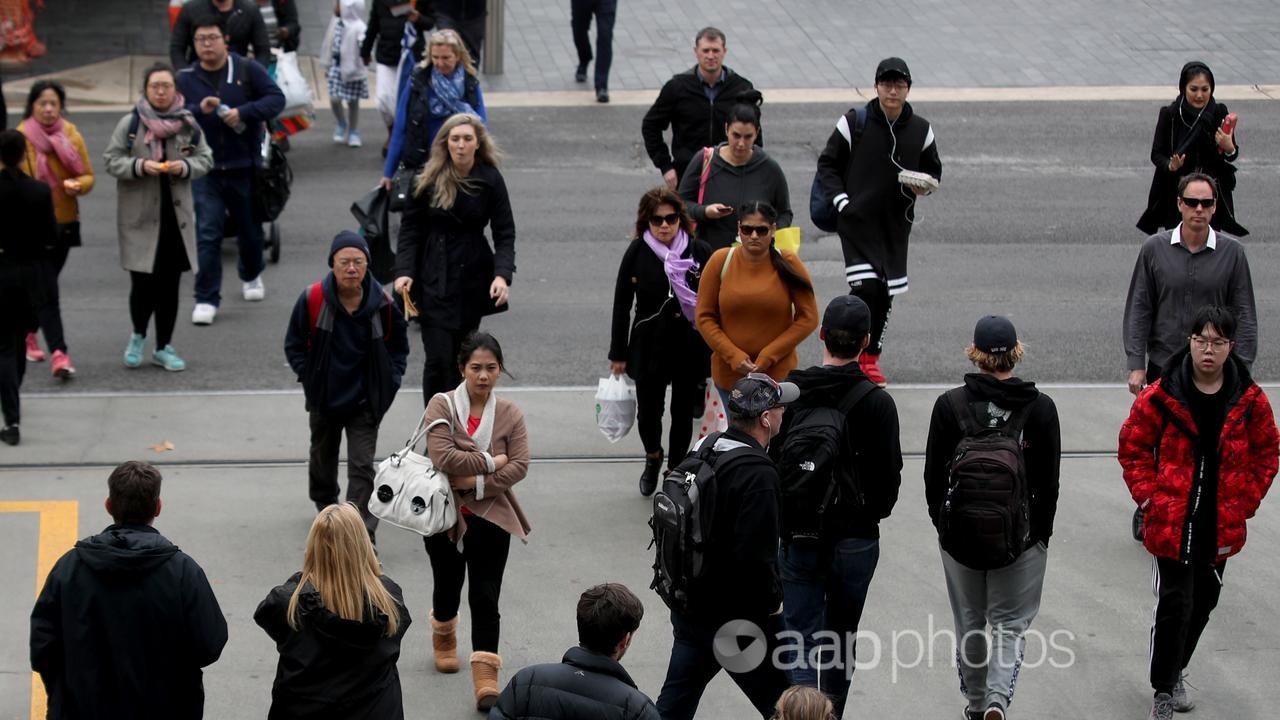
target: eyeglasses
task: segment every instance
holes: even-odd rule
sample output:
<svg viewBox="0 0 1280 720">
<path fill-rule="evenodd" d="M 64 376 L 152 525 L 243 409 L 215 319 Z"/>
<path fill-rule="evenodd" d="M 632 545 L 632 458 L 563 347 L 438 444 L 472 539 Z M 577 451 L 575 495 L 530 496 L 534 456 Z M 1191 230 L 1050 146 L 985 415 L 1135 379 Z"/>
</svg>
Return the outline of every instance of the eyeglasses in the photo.
<svg viewBox="0 0 1280 720">
<path fill-rule="evenodd" d="M 1193 334 L 1190 339 L 1195 348 L 1201 351 L 1206 351 L 1211 350 L 1215 353 L 1223 350 L 1229 346 L 1232 341 L 1221 338 L 1204 338 Z"/>
<path fill-rule="evenodd" d="M 335 261 L 335 264 L 343 268 L 353 267 L 358 269 L 363 268 L 366 264 L 366 260 L 363 258 L 347 258 L 345 259 L 339 259 Z"/>
<path fill-rule="evenodd" d="M 739 224 L 739 232 L 742 237 L 749 237 L 753 236 L 764 237 L 768 237 L 771 230 L 770 225 L 753 225 Z"/>
<path fill-rule="evenodd" d="M 680 218 L 678 212 L 665 215 L 654 215 L 649 217 L 649 224 L 653 226 L 658 226 L 669 225 L 674 226 L 679 224 Z"/>
<path fill-rule="evenodd" d="M 1180 198 L 1183 203 L 1190 208 L 1202 207 L 1206 209 L 1213 208 L 1215 204 L 1215 198 L 1200 198 L 1184 197 L 1186 196 Z"/>
<path fill-rule="evenodd" d="M 883 80 L 876 83 L 888 90 L 894 90 L 900 92 L 906 92 L 909 87 L 909 83 L 904 80 Z"/>
<path fill-rule="evenodd" d="M 193 37 L 193 41 L 195 44 L 210 45 L 223 38 L 222 34 L 207 34 L 205 35 L 197 35 Z"/>
</svg>

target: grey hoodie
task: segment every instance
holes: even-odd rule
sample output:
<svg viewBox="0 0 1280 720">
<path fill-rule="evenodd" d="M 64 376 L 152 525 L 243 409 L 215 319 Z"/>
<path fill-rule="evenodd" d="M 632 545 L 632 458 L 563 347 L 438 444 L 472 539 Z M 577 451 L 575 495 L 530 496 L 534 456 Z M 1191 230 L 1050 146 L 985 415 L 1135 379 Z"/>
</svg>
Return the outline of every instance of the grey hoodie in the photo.
<svg viewBox="0 0 1280 720">
<path fill-rule="evenodd" d="M 714 149 L 711 166 L 702 203 L 698 203 L 698 199 L 703 161 L 703 153 L 695 153 L 685 171 L 679 186 L 679 193 L 687 204 L 691 216 L 697 223 L 697 235 L 712 246 L 712 250 L 730 246 L 737 236 L 738 208 L 749 202 L 762 201 L 769 203 L 778 213 L 777 228 L 785 228 L 793 224 L 788 185 L 781 167 L 761 147 L 755 147 L 751 160 L 737 168 L 720 158 L 718 150 L 723 144 Z M 735 212 L 719 219 L 707 220 L 705 204 L 722 203 L 733 207 Z"/>
</svg>

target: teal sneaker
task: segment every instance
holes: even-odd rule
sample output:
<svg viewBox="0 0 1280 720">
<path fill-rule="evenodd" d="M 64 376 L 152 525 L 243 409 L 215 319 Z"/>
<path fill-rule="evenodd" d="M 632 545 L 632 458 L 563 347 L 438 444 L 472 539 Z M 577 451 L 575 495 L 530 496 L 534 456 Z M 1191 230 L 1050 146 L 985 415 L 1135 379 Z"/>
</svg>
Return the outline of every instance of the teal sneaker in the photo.
<svg viewBox="0 0 1280 720">
<path fill-rule="evenodd" d="M 166 371 L 175 372 L 179 372 L 185 370 L 185 361 L 177 355 L 175 348 L 170 344 L 161 349 L 157 349 L 153 355 L 152 364 L 163 367 Z"/>
<path fill-rule="evenodd" d="M 128 368 L 136 368 L 140 367 L 143 357 L 145 337 L 137 333 L 131 335 L 123 356 L 123 363 Z"/>
</svg>

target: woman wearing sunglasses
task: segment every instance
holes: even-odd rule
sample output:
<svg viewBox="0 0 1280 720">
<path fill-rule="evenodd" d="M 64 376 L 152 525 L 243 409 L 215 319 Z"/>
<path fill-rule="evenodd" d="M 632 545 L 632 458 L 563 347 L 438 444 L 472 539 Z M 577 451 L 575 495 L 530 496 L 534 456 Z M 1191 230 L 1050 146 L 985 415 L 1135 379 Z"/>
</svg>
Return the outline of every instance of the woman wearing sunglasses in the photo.
<svg viewBox="0 0 1280 720">
<path fill-rule="evenodd" d="M 1234 164 L 1240 153 L 1235 140 L 1234 119 L 1224 125 L 1229 113 L 1226 106 L 1216 101 L 1213 96 L 1215 84 L 1212 71 L 1204 62 L 1194 61 L 1184 65 L 1180 77 L 1180 94 L 1171 104 L 1160 109 L 1151 152 L 1151 159 L 1155 167 L 1147 208 L 1136 226 L 1149 235 L 1178 225 L 1182 218 L 1176 203 L 1179 180 L 1195 171 L 1213 177 L 1218 187 L 1218 211 L 1213 214 L 1211 227 L 1240 238 L 1249 232 L 1235 220 L 1232 193 L 1236 185 L 1236 170 Z"/>
<path fill-rule="evenodd" d="M 655 491 L 663 461 L 662 422 L 667 386 L 671 386 L 671 425 L 669 435 L 669 467 L 682 461 L 691 441 L 693 411 L 702 394 L 699 385 L 708 375 L 709 350 L 694 326 L 699 277 L 712 251 L 705 243 L 692 237 L 692 222 L 680 197 L 664 185 L 648 191 L 640 198 L 633 239 L 625 251 L 618 272 L 613 305 L 612 337 L 609 351 L 610 369 L 614 375 L 628 374 L 636 383 L 638 431 L 646 453 L 645 466 L 639 482 L 641 494 L 647 497 Z"/>
<path fill-rule="evenodd" d="M 713 353 L 711 375 L 726 407 L 729 389 L 748 373 L 761 372 L 781 381 L 798 363 L 796 348 L 818 325 L 817 306 L 812 284 L 806 270 L 797 256 L 788 251 L 779 251 L 773 244 L 779 214 L 770 204 L 757 200 L 738 209 L 737 233 L 742 246 L 717 250 L 708 261 L 700 283 L 695 323 Z"/>
</svg>

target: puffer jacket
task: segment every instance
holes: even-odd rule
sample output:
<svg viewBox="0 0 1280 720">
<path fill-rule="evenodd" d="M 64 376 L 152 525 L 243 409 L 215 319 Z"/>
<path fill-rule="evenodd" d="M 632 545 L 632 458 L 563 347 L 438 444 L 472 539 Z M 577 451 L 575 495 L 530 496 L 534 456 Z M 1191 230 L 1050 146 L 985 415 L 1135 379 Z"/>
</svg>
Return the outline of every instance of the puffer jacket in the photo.
<svg viewBox="0 0 1280 720">
<path fill-rule="evenodd" d="M 1145 511 L 1144 545 L 1154 556 L 1187 562 L 1192 558 L 1192 501 L 1199 489 L 1197 469 L 1201 467 L 1196 428 L 1186 398 L 1191 381 L 1189 350 L 1184 350 L 1170 362 L 1175 370 L 1146 388 L 1138 397 L 1120 432 L 1118 459 L 1123 468 L 1123 476 L 1133 498 Z M 1217 495 L 1217 560 L 1222 561 L 1241 551 L 1246 539 L 1246 520 L 1253 517 L 1275 476 L 1280 462 L 1280 439 L 1269 400 L 1260 387 L 1254 383 L 1243 363 L 1231 354 L 1226 372 L 1229 399 L 1219 442 L 1219 464 Z"/>
</svg>

